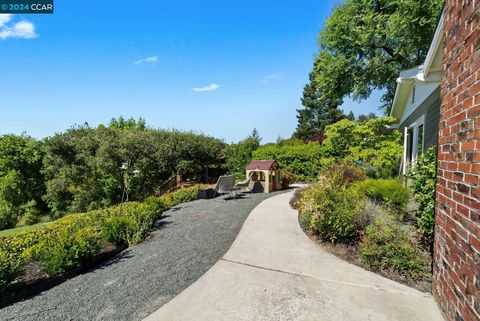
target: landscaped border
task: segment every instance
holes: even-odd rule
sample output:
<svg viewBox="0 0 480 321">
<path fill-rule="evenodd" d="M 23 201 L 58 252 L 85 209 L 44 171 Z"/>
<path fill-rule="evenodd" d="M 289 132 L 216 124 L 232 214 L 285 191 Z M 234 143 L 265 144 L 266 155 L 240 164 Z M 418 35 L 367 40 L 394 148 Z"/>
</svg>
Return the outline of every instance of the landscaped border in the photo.
<svg viewBox="0 0 480 321">
<path fill-rule="evenodd" d="M 105 261 L 131 245 L 141 242 L 151 229 L 155 228 L 164 211 L 178 204 L 198 199 L 198 190 L 205 186 L 197 185 L 158 197 L 150 197 L 144 203 L 132 202 L 126 203 L 104 209 L 85 213 L 68 215 L 46 226 L 9 236 L 0 237 L 0 306 L 4 306 L 23 298 L 56 285 L 89 269 Z"/>
</svg>

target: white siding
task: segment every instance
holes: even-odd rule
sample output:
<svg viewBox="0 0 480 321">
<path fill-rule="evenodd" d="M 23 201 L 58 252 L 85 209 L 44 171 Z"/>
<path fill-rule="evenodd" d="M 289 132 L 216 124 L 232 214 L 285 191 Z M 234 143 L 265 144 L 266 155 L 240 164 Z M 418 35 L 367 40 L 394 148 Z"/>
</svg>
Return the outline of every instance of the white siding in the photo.
<svg viewBox="0 0 480 321">
<path fill-rule="evenodd" d="M 408 117 L 425 99 L 429 97 L 432 92 L 439 86 L 439 83 L 425 83 L 417 81 L 415 84 L 415 99 L 412 104 L 412 91 L 410 94 L 406 108 L 400 121 L 400 123 L 404 122 Z"/>
</svg>

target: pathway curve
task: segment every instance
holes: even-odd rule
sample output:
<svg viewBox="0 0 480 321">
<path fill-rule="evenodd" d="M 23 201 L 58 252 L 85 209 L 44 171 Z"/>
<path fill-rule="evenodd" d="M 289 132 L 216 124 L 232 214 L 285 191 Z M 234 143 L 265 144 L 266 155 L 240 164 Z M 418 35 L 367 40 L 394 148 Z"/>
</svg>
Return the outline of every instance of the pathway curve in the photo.
<svg viewBox="0 0 480 321">
<path fill-rule="evenodd" d="M 256 207 L 249 216 L 232 246 L 222 259 L 196 282 L 168 303 L 147 318 L 146 321 L 163 320 L 295 320 L 377 320 L 434 321 L 443 319 L 431 295 L 423 293 L 348 263 L 323 250 L 305 235 L 299 226 L 296 211 L 290 208 L 289 203 L 292 193 L 286 193 L 266 200 Z"/>
<path fill-rule="evenodd" d="M 244 199 L 224 201 L 220 200 L 199 200 L 179 205 L 166 213 L 162 228 L 152 233 L 152 237 L 139 245 L 131 247 L 103 265 L 31 298 L 0 309 L 0 320 L 42 321 L 57 320 L 65 321 L 70 320 L 141 320 L 170 300 L 198 279 L 225 254 L 240 230 L 244 221 L 255 206 L 272 194 L 253 194 Z"/>
</svg>

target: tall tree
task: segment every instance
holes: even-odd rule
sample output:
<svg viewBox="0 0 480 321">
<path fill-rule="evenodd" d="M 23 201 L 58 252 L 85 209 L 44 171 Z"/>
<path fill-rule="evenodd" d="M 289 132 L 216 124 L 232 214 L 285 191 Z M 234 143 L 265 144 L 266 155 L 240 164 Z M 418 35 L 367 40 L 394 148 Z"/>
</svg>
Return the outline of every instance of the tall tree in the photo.
<svg viewBox="0 0 480 321">
<path fill-rule="evenodd" d="M 339 5 L 328 19 L 319 36 L 319 41 L 320 52 L 316 58 L 315 65 L 313 72 L 316 83 L 324 96 L 336 98 L 349 96 L 356 100 L 367 99 L 374 89 L 385 91 L 381 108 L 385 113 L 389 112 L 394 95 L 396 85 L 395 81 L 400 71 L 421 64 L 424 60 L 430 44 L 442 8 L 443 0 L 346 0 L 343 4 Z"/>
<path fill-rule="evenodd" d="M 18 216 L 27 213 L 27 204 L 35 208 L 35 211 L 44 211 L 46 207 L 42 199 L 45 189 L 44 180 L 41 173 L 42 161 L 44 153 L 42 143 L 24 134 L 20 136 L 14 135 L 8 135 L 0 136 L 0 230 L 6 228 L 12 227 L 16 224 Z"/>
<path fill-rule="evenodd" d="M 246 138 L 242 140 L 237 143 L 233 143 L 225 147 L 224 152 L 226 159 L 226 167 L 230 173 L 236 175 L 237 178 L 243 178 L 245 171 L 245 166 L 251 161 L 252 157 L 252 153 L 260 146 L 261 138 L 257 129 L 255 127 L 251 134 Z"/>
<path fill-rule="evenodd" d="M 301 102 L 304 108 L 297 110 L 298 125 L 293 137 L 307 140 L 316 136 L 323 135 L 326 126 L 336 122 L 344 118 L 345 116 L 342 111 L 338 109 L 338 105 L 343 101 L 339 98 L 335 99 L 327 99 L 323 96 L 321 94 L 315 80 L 315 73 L 311 72 L 309 76 L 310 82 L 304 87 L 303 96 Z"/>
</svg>

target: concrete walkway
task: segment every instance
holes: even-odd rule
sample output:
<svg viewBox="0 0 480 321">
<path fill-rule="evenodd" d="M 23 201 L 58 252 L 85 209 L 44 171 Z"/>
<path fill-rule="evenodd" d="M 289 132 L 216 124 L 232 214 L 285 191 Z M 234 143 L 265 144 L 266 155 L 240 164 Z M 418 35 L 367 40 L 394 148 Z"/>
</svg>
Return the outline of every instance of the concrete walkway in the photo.
<svg viewBox="0 0 480 321">
<path fill-rule="evenodd" d="M 306 236 L 299 226 L 296 211 L 290 208 L 289 203 L 292 193 L 287 193 L 265 200 L 252 211 L 229 251 L 205 274 L 197 281 L 161 308 L 144 320 L 160 320 L 301 320 L 376 320 L 380 321 L 393 320 L 423 320 L 434 321 L 443 319 L 434 301 L 431 296 L 362 269 L 346 262 L 326 252 Z"/>
</svg>

